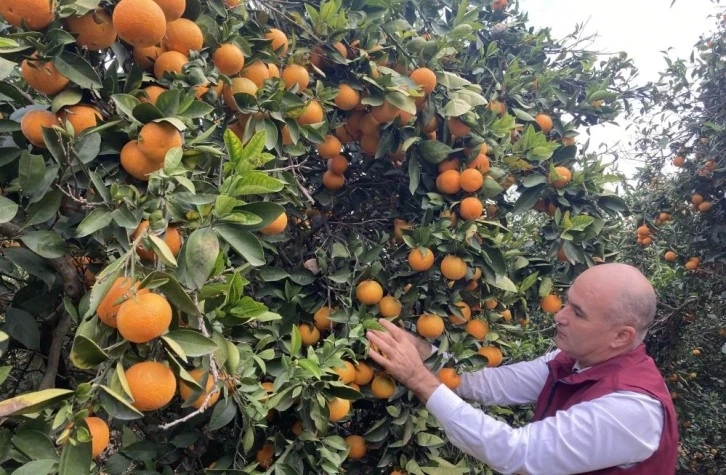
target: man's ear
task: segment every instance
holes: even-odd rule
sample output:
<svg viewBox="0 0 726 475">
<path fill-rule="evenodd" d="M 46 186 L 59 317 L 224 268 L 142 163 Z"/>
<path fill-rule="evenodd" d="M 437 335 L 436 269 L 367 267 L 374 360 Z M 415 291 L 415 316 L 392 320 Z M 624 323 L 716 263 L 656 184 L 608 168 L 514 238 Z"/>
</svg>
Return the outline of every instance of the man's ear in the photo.
<svg viewBox="0 0 726 475">
<path fill-rule="evenodd" d="M 633 343 L 637 336 L 637 331 L 634 327 L 630 326 L 622 326 L 617 329 L 615 337 L 611 342 L 611 347 L 614 349 L 619 349 L 632 346 Z"/>
</svg>

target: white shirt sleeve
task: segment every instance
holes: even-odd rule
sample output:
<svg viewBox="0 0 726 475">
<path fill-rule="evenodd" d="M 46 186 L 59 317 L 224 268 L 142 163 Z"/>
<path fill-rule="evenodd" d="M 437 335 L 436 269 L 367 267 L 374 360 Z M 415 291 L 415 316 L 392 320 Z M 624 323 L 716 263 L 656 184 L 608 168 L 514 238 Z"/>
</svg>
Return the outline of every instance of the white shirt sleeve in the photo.
<svg viewBox="0 0 726 475">
<path fill-rule="evenodd" d="M 527 361 L 495 368 L 485 368 L 473 373 L 463 373 L 461 383 L 455 392 L 463 398 L 476 401 L 486 405 L 501 405 L 528 404 L 536 402 L 549 374 L 547 363 L 558 354 L 560 350 L 556 350 L 531 361 Z"/>
<path fill-rule="evenodd" d="M 487 415 L 482 411 L 471 406 L 442 384 L 435 390 L 426 405 L 444 429 L 450 441 L 466 453 L 488 464 L 492 469 L 504 473 L 557 475 L 579 473 L 640 462 L 651 456 L 659 446 L 664 423 L 664 414 L 660 402 L 646 395 L 633 392 L 617 392 L 586 402 L 579 403 L 564 411 L 558 411 L 555 415 L 516 429 Z"/>
</svg>

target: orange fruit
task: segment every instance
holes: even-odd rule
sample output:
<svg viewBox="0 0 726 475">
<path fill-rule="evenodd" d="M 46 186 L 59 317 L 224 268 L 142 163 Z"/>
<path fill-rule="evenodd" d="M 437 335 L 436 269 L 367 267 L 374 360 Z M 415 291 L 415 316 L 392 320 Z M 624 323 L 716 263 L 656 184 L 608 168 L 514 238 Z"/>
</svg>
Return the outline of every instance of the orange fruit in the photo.
<svg viewBox="0 0 726 475">
<path fill-rule="evenodd" d="M 426 338 L 436 338 L 443 334 L 445 326 L 442 318 L 436 314 L 422 313 L 416 321 L 417 332 L 422 336 Z"/>
<path fill-rule="evenodd" d="M 708 201 L 705 201 L 698 205 L 698 211 L 704 213 L 710 211 L 712 208 L 712 203 Z"/>
<path fill-rule="evenodd" d="M 188 56 L 191 51 L 198 51 L 202 49 L 204 40 L 203 34 L 198 25 L 191 20 L 184 18 L 180 18 L 176 20 L 168 22 L 166 28 L 166 33 L 163 40 L 163 44 L 166 49 L 170 51 L 176 51 Z"/>
<path fill-rule="evenodd" d="M 470 320 L 472 315 L 472 310 L 466 302 L 461 301 L 454 304 L 459 308 L 462 314 L 462 318 L 454 314 L 449 315 L 449 319 L 452 324 L 459 325 L 464 323 Z"/>
<path fill-rule="evenodd" d="M 470 127 L 467 125 L 460 119 L 456 117 L 450 117 L 447 123 L 449 130 L 451 134 L 458 137 L 462 137 L 468 135 L 471 131 Z"/>
<path fill-rule="evenodd" d="M 323 184 L 325 188 L 332 191 L 336 191 L 340 189 L 344 186 L 345 182 L 345 176 L 334 173 L 328 169 L 323 175 Z"/>
<path fill-rule="evenodd" d="M 145 343 L 160 336 L 168 330 L 172 317 L 172 309 L 166 298 L 161 295 L 152 293 L 144 293 L 130 298 L 120 305 L 116 319 L 119 332 L 125 339 L 134 343 Z"/>
<path fill-rule="evenodd" d="M 320 339 L 320 331 L 313 325 L 304 323 L 297 326 L 301 337 L 302 343 L 307 346 L 315 345 Z"/>
<path fill-rule="evenodd" d="M 489 331 L 489 327 L 486 321 L 480 320 L 471 320 L 467 322 L 465 329 L 466 333 L 467 333 L 479 341 L 484 341 Z"/>
<path fill-rule="evenodd" d="M 572 178 L 572 172 L 567 168 L 563 166 L 555 166 L 556 175 L 559 175 L 559 177 L 552 175 L 549 176 L 549 181 L 555 188 L 560 189 L 565 188 L 570 182 Z"/>
<path fill-rule="evenodd" d="M 468 270 L 466 262 L 462 258 L 452 254 L 449 254 L 443 258 L 440 266 L 442 274 L 449 280 L 458 280 L 464 278 Z"/>
<path fill-rule="evenodd" d="M 336 136 L 332 135 L 326 135 L 324 142 L 317 145 L 317 150 L 320 155 L 323 159 L 332 159 L 339 156 L 342 146 L 341 142 Z"/>
<path fill-rule="evenodd" d="M 540 127 L 543 133 L 546 134 L 551 131 L 553 127 L 553 123 L 552 119 L 549 115 L 545 114 L 539 114 L 535 116 L 535 121 Z"/>
<path fill-rule="evenodd" d="M 455 158 L 453 159 L 448 159 L 443 161 L 438 164 L 438 170 L 439 174 L 449 170 L 453 170 L 458 171 L 460 166 L 460 161 Z"/>
<path fill-rule="evenodd" d="M 374 280 L 362 280 L 356 287 L 356 297 L 359 302 L 366 305 L 375 305 L 383 298 L 383 290 L 380 284 Z"/>
<path fill-rule="evenodd" d="M 644 246 L 648 246 L 652 244 L 652 239 L 649 237 L 644 237 L 642 240 L 642 245 Z"/>
<path fill-rule="evenodd" d="M 334 313 L 338 308 L 332 308 L 332 309 L 327 306 L 323 306 L 314 313 L 313 318 L 315 327 L 320 331 L 329 330 L 334 323 L 328 318 L 332 310 Z"/>
<path fill-rule="evenodd" d="M 274 458 L 274 447 L 271 443 L 267 442 L 260 448 L 256 454 L 256 460 L 260 467 L 264 469 L 268 469 L 272 465 Z"/>
<path fill-rule="evenodd" d="M 273 50 L 281 57 L 285 56 L 287 52 L 289 46 L 289 42 L 286 34 L 278 29 L 272 28 L 265 33 L 264 37 L 269 40 L 271 40 L 271 45 Z"/>
<path fill-rule="evenodd" d="M 508 4 L 508 0 L 493 0 L 490 5 L 493 11 L 499 11 L 507 8 Z"/>
<path fill-rule="evenodd" d="M 672 161 L 672 165 L 676 167 L 682 167 L 685 162 L 685 158 L 682 156 L 676 156 Z"/>
<path fill-rule="evenodd" d="M 501 115 L 505 114 L 507 110 L 506 106 L 503 102 L 494 100 L 496 101 L 491 101 L 488 106 L 488 107 L 491 111 Z"/>
<path fill-rule="evenodd" d="M 163 163 L 167 152 L 172 148 L 182 146 L 183 141 L 181 133 L 170 122 L 152 122 L 148 123 L 142 127 L 138 135 L 139 149 L 148 159 L 156 163 Z"/>
<path fill-rule="evenodd" d="M 174 257 L 178 257 L 182 244 L 181 236 L 177 228 L 173 226 L 169 226 L 163 234 L 162 239 L 169 248 Z M 155 262 L 157 257 L 154 251 L 145 248 L 142 243 L 139 243 L 136 250 L 138 255 L 141 260 L 149 262 Z M 149 225 L 149 220 L 142 220 L 132 235 L 130 239 L 133 243 L 142 233 L 148 229 Z"/>
<path fill-rule="evenodd" d="M 365 134 L 361 137 L 360 142 L 360 147 L 363 152 L 374 157 L 377 153 L 380 142 L 380 135 L 376 130 L 376 133 L 372 135 Z"/>
<path fill-rule="evenodd" d="M 688 260 L 684 265 L 684 267 L 688 270 L 694 270 L 699 266 L 699 262 L 694 260 Z"/>
<path fill-rule="evenodd" d="M 675 252 L 671 251 L 667 251 L 664 255 L 664 259 L 668 262 L 674 262 L 677 258 L 677 256 Z"/>
<path fill-rule="evenodd" d="M 22 133 L 31 144 L 39 148 L 46 148 L 42 133 L 43 128 L 50 128 L 59 124 L 57 116 L 48 110 L 31 110 L 24 114 L 21 120 L 21 129 Z"/>
<path fill-rule="evenodd" d="M 154 0 L 161 8 L 165 16 L 167 22 L 171 22 L 181 18 L 186 8 L 186 0 Z"/>
<path fill-rule="evenodd" d="M 92 458 L 98 457 L 105 449 L 108 445 L 110 440 L 110 432 L 107 423 L 101 418 L 93 416 L 83 418 L 88 428 L 91 438 L 92 454 Z"/>
<path fill-rule="evenodd" d="M 373 379 L 371 383 L 371 391 L 374 397 L 381 399 L 388 399 L 393 396 L 396 390 L 396 384 L 392 377 L 386 374 L 378 374 Z"/>
<path fill-rule="evenodd" d="M 137 47 L 147 47 L 159 44 L 164 37 L 167 27 L 167 20 L 161 7 L 152 0 L 121 0 L 114 8 L 112 19 L 113 25 L 120 38 L 131 45 Z"/>
<path fill-rule="evenodd" d="M 692 204 L 696 205 L 700 205 L 704 200 L 703 196 L 700 194 L 697 193 L 693 195 L 691 199 Z"/>
<path fill-rule="evenodd" d="M 234 75 L 240 72 L 244 66 L 245 58 L 241 49 L 236 45 L 232 43 L 225 43 L 215 50 L 212 57 L 214 63 L 221 73 L 230 76 Z"/>
<path fill-rule="evenodd" d="M 166 51 L 162 46 L 156 45 L 145 47 L 135 47 L 133 50 L 133 57 L 138 66 L 144 70 L 150 68 L 155 62 L 159 56 Z"/>
<path fill-rule="evenodd" d="M 458 170 L 450 169 L 452 170 L 446 170 L 438 175 L 436 181 L 436 187 L 439 192 L 446 194 L 456 194 L 461 190 L 460 175 Z"/>
<path fill-rule="evenodd" d="M 488 172 L 490 168 L 490 161 L 487 155 L 482 152 L 472 161 L 467 164 L 467 169 L 475 169 L 479 171 L 482 175 Z"/>
<path fill-rule="evenodd" d="M 81 104 L 80 104 L 64 108 L 59 112 L 58 117 L 62 122 L 67 121 L 73 126 L 74 135 L 77 136 L 86 129 L 97 126 L 102 117 L 98 109 L 88 105 Z"/>
<path fill-rule="evenodd" d="M 353 364 L 348 361 L 344 361 L 342 366 L 337 366 L 332 368 L 335 373 L 337 373 L 341 381 L 345 384 L 355 381 L 355 368 Z"/>
<path fill-rule="evenodd" d="M 488 359 L 487 366 L 491 367 L 495 367 L 500 365 L 503 359 L 503 355 L 501 350 L 497 347 L 493 346 L 484 346 L 478 349 L 478 353 Z"/>
<path fill-rule="evenodd" d="M 465 191 L 473 193 L 477 191 L 482 187 L 484 182 L 484 178 L 482 174 L 478 169 L 474 168 L 468 168 L 460 173 L 460 182 L 461 188 Z"/>
<path fill-rule="evenodd" d="M 315 124 L 323 121 L 325 115 L 322 107 L 317 100 L 311 100 L 308 104 L 303 114 L 299 116 L 297 120 L 300 125 L 306 125 Z"/>
<path fill-rule="evenodd" d="M 421 87 L 421 88 L 427 96 L 432 93 L 434 89 L 437 84 L 437 79 L 435 73 L 431 69 L 424 67 L 413 70 L 409 76 L 412 81 Z"/>
<path fill-rule="evenodd" d="M 111 15 L 102 9 L 98 8 L 96 10 L 81 16 L 73 16 L 66 18 L 65 23 L 68 31 L 76 36 L 76 45 L 96 51 L 108 48 L 117 40 L 117 33 L 113 26 Z"/>
<path fill-rule="evenodd" d="M 354 109 L 358 105 L 360 101 L 360 95 L 358 91 L 346 84 L 340 84 L 339 90 L 334 99 L 334 102 L 339 109 L 347 111 Z"/>
<path fill-rule="evenodd" d="M 164 167 L 162 163 L 156 163 L 151 161 L 142 153 L 136 140 L 126 143 L 120 152 L 120 164 L 128 174 L 139 180 L 145 181 L 149 180 L 149 174 Z"/>
<path fill-rule="evenodd" d="M 158 85 L 150 85 L 143 89 L 146 97 L 140 97 L 140 102 L 148 102 L 155 105 L 159 97 L 162 93 L 168 90 Z"/>
<path fill-rule="evenodd" d="M 280 73 L 279 69 L 276 64 L 271 63 L 267 64 L 269 72 L 270 78 L 280 78 Z"/>
<path fill-rule="evenodd" d="M 308 88 L 310 77 L 308 71 L 303 66 L 295 64 L 291 64 L 284 68 L 281 74 L 281 77 L 285 84 L 287 90 L 296 85 L 298 86 L 298 91 L 302 91 Z"/>
<path fill-rule="evenodd" d="M 380 124 L 385 124 L 390 122 L 394 120 L 400 113 L 400 109 L 388 101 L 384 101 L 382 105 L 371 107 L 371 113 L 372 117 Z"/>
<path fill-rule="evenodd" d="M 455 368 L 443 368 L 439 370 L 437 375 L 439 380 L 446 386 L 450 389 L 455 390 L 461 383 L 461 376 L 457 373 Z"/>
<path fill-rule="evenodd" d="M 329 412 L 329 422 L 337 422 L 344 418 L 348 414 L 350 410 L 350 401 L 342 398 L 334 397 L 327 404 Z"/>
<path fill-rule="evenodd" d="M 237 105 L 234 99 L 234 94 L 243 93 L 249 94 L 255 96 L 258 89 L 257 85 L 249 79 L 241 77 L 236 77 L 231 79 L 231 85 L 225 85 L 223 91 L 224 102 L 226 106 L 237 111 Z"/>
<path fill-rule="evenodd" d="M 433 266 L 435 259 L 433 252 L 428 248 L 422 248 L 418 247 L 411 250 L 408 255 L 408 263 L 414 271 L 423 272 L 429 269 Z"/>
<path fill-rule="evenodd" d="M 384 297 L 378 302 L 379 310 L 379 314 L 385 318 L 394 318 L 399 316 L 402 309 L 402 305 L 400 301 L 394 297 L 390 295 Z"/>
<path fill-rule="evenodd" d="M 339 41 L 335 43 L 334 42 L 333 46 L 343 58 L 348 58 L 348 51 L 346 47 L 342 42 Z"/>
<path fill-rule="evenodd" d="M 185 65 L 189 62 L 189 58 L 183 53 L 176 51 L 165 51 L 157 57 L 154 63 L 154 74 L 157 79 L 162 79 L 165 73 L 174 74 L 172 73 L 181 74 Z"/>
<path fill-rule="evenodd" d="M 349 447 L 349 451 L 347 456 L 349 459 L 356 460 L 362 459 L 366 454 L 367 450 L 367 446 L 365 440 L 362 436 L 358 435 L 350 435 L 345 438 L 345 444 Z"/>
<path fill-rule="evenodd" d="M 141 411 L 150 411 L 159 409 L 163 407 L 171 401 L 176 391 L 176 380 L 173 373 L 169 367 L 161 363 L 153 361 L 145 361 L 133 365 L 125 371 L 126 378 L 131 395 L 134 400 L 132 404 L 135 408 Z"/>
<path fill-rule="evenodd" d="M 214 380 L 211 374 L 210 373 L 206 379 L 205 391 L 191 404 L 195 409 L 199 409 L 202 405 L 210 392 L 214 389 Z M 194 391 L 195 388 L 188 385 L 182 380 L 179 381 L 179 390 L 180 396 L 184 401 L 188 400 Z M 190 370 L 189 374 L 196 382 L 201 384 L 204 376 L 208 372 L 201 368 Z M 214 405 L 220 397 L 220 390 L 211 395 L 207 405 L 208 408 Z"/>
<path fill-rule="evenodd" d="M 327 165 L 328 171 L 329 171 L 335 174 L 342 175 L 347 169 L 349 165 L 348 160 L 344 156 L 340 155 L 336 155 L 336 156 L 329 160 L 328 159 Z"/>
<path fill-rule="evenodd" d="M 483 215 L 483 204 L 478 198 L 474 197 L 468 197 L 463 199 L 460 203 L 459 208 L 459 215 L 466 220 L 471 221 L 478 219 Z M 477 170 L 475 173 L 479 173 Z"/>
<path fill-rule="evenodd" d="M 288 221 L 287 213 L 283 212 L 271 223 L 266 226 L 259 231 L 265 235 L 272 235 L 282 233 L 285 229 L 287 225 Z"/>
<path fill-rule="evenodd" d="M 30 60 L 26 59 L 21 64 L 21 76 L 27 83 L 30 87 L 39 92 L 48 95 L 52 95 L 57 93 L 64 89 L 69 83 L 69 79 L 62 75 L 56 68 L 52 61 L 47 61 L 43 62 L 37 59 L 37 52 L 32 55 Z"/>
<path fill-rule="evenodd" d="M 252 81 L 258 88 L 264 86 L 264 81 L 270 78 L 270 72 L 266 64 L 259 60 L 258 60 L 248 65 L 243 69 L 241 73 L 241 77 L 246 78 Z"/>
<path fill-rule="evenodd" d="M 55 17 L 55 10 L 56 6 L 55 1 L 43 0 L 3 0 L 0 4 L 0 14 L 8 23 L 17 28 L 20 28 L 24 24 L 31 30 L 35 31 L 43 29 L 49 25 Z"/>
<path fill-rule="evenodd" d="M 551 313 L 556 313 L 560 310 L 562 306 L 562 302 L 559 296 L 554 294 L 550 294 L 545 297 L 541 300 L 540 306 L 544 312 Z"/>
<path fill-rule="evenodd" d="M 374 373 L 372 368 L 364 362 L 360 362 L 355 365 L 355 374 L 354 383 L 360 386 L 370 383 L 374 377 Z"/>
<path fill-rule="evenodd" d="M 646 236 L 650 234 L 650 229 L 649 227 L 645 225 L 641 225 L 641 226 L 637 228 L 637 234 L 640 236 Z"/>
<path fill-rule="evenodd" d="M 379 133 L 380 129 L 380 124 L 374 117 L 370 112 L 361 116 L 358 123 L 360 131 L 364 134 L 370 135 L 374 134 Z M 351 116 L 349 123 L 353 120 L 353 117 Z"/>
</svg>

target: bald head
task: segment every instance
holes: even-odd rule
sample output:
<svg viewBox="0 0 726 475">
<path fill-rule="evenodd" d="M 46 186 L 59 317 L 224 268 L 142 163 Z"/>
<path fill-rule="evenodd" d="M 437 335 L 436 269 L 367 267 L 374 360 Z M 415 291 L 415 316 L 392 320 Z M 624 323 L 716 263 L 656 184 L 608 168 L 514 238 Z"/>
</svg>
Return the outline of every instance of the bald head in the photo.
<svg viewBox="0 0 726 475">
<path fill-rule="evenodd" d="M 608 322 L 611 326 L 626 325 L 634 327 L 637 332 L 636 343 L 641 343 L 654 319 L 656 311 L 656 297 L 654 289 L 646 277 L 636 268 L 627 264 L 609 263 L 592 267 L 579 276 L 576 280 L 583 280 L 600 289 L 603 297 L 604 309 L 608 315 Z"/>
</svg>

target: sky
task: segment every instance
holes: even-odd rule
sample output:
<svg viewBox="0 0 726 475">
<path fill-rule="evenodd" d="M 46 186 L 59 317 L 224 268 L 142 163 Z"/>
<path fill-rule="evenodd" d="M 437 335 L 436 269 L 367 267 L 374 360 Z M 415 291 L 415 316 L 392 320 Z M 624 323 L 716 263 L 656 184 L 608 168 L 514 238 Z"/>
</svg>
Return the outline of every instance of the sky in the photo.
<svg viewBox="0 0 726 475">
<path fill-rule="evenodd" d="M 714 30 L 716 20 L 708 16 L 723 12 L 726 7 L 717 5 L 708 0 L 679 0 L 671 7 L 672 0 L 518 0 L 521 9 L 529 14 L 530 24 L 539 27 L 551 27 L 554 38 L 561 38 L 572 32 L 577 23 L 587 23 L 586 32 L 598 35 L 592 48 L 615 53 L 626 51 L 639 69 L 639 82 L 643 84 L 650 80 L 657 80 L 660 72 L 666 68 L 661 51 L 671 49 L 670 57 L 687 58 L 700 35 Z M 619 140 L 627 150 L 626 123 L 621 120 L 621 126 L 592 127 L 591 150 L 595 151 L 604 143 L 614 146 Z M 627 175 L 634 173 L 637 163 L 621 160 L 618 168 Z"/>
</svg>

